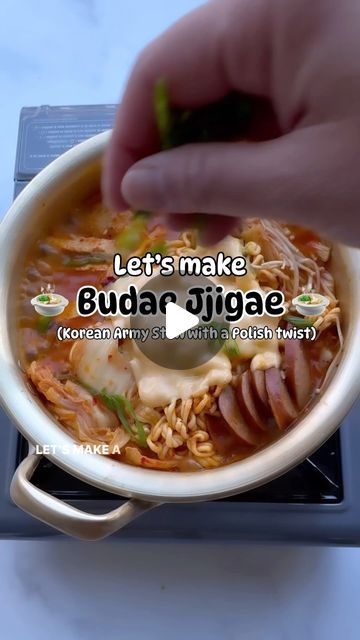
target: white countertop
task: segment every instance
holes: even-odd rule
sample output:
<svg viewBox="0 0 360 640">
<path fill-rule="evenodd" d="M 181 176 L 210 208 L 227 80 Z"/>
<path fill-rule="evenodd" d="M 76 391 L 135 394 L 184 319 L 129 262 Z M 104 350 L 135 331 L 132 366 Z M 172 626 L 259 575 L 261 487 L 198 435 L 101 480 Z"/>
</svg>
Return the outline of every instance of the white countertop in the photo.
<svg viewBox="0 0 360 640">
<path fill-rule="evenodd" d="M 125 544 L 42 541 L 38 542 L 0 542 L 0 614 L 4 640 L 23 640 L 28 637 L 38 640 L 257 640 L 359 640 L 359 603 L 360 554 L 358 550 L 341 549 L 185 544 Z"/>
<path fill-rule="evenodd" d="M 337 640 L 340 636 L 353 640 L 359 638 L 359 612 L 360 550 L 352 549 L 186 544 L 81 543 L 70 541 L 0 542 L 0 635 L 8 640 L 22 640 L 27 637 L 43 640 L 128 640 L 156 639 L 179 640 L 184 638 L 238 640 Z M 179 16 L 200 3 L 195 0 L 20 0 L 2 0 L 0 6 L 0 75 L 1 97 L 0 212 L 4 212 L 10 203 L 19 111 L 22 106 L 105 103 L 114 102 L 118 99 L 134 58 L 143 45 Z"/>
</svg>

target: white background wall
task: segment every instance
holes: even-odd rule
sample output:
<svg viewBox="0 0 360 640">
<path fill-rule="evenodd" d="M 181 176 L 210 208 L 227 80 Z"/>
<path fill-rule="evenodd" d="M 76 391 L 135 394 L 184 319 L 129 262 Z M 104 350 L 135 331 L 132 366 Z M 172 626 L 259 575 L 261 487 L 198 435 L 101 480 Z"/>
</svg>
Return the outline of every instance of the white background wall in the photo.
<svg viewBox="0 0 360 640">
<path fill-rule="evenodd" d="M 69 541 L 16 542 L 3 540 L 0 544 L 0 636 L 7 640 L 22 640 L 27 637 L 43 640 L 128 640 L 157 639 L 179 640 L 184 638 L 238 640 L 337 640 L 341 636 L 353 640 L 359 638 L 359 600 L 360 554 L 359 549 L 346 549 L 185 544 L 117 544 L 109 542 L 95 545 Z M 19 110 L 23 106 L 115 102 L 120 95 L 133 60 L 141 47 L 178 17 L 201 2 L 194 0 L 1 0 L 0 5 L 0 212 L 4 213 L 11 201 L 13 169 Z"/>
</svg>

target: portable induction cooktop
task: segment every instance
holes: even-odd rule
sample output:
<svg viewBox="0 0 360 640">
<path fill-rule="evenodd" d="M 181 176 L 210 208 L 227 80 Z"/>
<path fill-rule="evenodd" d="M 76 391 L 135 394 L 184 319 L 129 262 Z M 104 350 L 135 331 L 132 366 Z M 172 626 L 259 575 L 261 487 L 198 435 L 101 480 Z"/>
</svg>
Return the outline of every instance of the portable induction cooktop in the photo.
<svg viewBox="0 0 360 640">
<path fill-rule="evenodd" d="M 124 539 L 222 540 L 356 545 L 360 544 L 360 466 L 358 462 L 360 451 L 360 402 L 358 402 L 338 430 L 319 450 L 297 467 L 280 478 L 249 492 L 216 501 L 189 504 L 167 505 L 147 513 L 110 538 L 114 541 Z M 21 112 L 15 171 L 15 197 L 44 166 L 73 145 L 112 126 L 115 113 L 115 105 L 96 105 L 92 106 L 52 107 L 48 106 L 23 108 Z M 24 513 L 11 502 L 9 491 L 11 479 L 17 465 L 27 454 L 28 444 L 0 409 L 0 538 L 38 538 L 62 535 L 53 529 Z M 47 492 L 80 508 L 93 513 L 104 513 L 120 505 L 123 499 L 83 483 L 42 458 L 33 478 L 34 484 Z"/>
</svg>

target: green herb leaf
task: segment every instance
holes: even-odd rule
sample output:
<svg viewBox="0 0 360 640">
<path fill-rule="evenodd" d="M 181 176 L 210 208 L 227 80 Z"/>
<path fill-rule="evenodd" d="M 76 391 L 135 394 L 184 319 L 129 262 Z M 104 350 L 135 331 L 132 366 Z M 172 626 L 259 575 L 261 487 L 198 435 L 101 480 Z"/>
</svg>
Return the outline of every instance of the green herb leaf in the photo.
<svg viewBox="0 0 360 640">
<path fill-rule="evenodd" d="M 144 448 L 148 448 L 147 439 L 147 435 L 144 428 L 144 423 L 143 423 L 139 420 L 136 417 L 135 424 L 137 431 L 137 439 L 140 447 Z"/>
<path fill-rule="evenodd" d="M 37 300 L 40 302 L 49 302 L 50 300 L 50 296 L 46 294 L 41 294 L 37 296 Z"/>
<path fill-rule="evenodd" d="M 108 394 L 104 389 L 98 395 L 101 400 L 105 405 L 108 409 L 116 413 L 120 421 L 126 430 L 131 434 L 133 433 L 129 422 L 126 416 L 123 401 L 123 397 L 119 395 L 112 395 Z"/>
<path fill-rule="evenodd" d="M 154 111 L 162 149 L 169 149 L 173 146 L 171 138 L 172 118 L 167 87 L 165 82 L 163 79 L 159 79 L 155 84 L 154 93 Z"/>
<path fill-rule="evenodd" d="M 210 345 L 214 345 L 217 351 L 222 347 L 224 353 L 232 360 L 240 358 L 241 354 L 239 347 L 236 340 L 230 337 L 226 340 L 223 340 L 221 336 L 221 331 L 226 330 L 228 336 L 229 334 L 228 324 L 215 321 L 210 322 L 205 325 L 200 325 L 201 328 L 207 326 L 213 328 L 217 333 L 217 338 L 209 340 Z"/>
<path fill-rule="evenodd" d="M 160 253 L 164 257 L 167 253 L 167 249 L 165 241 L 159 241 L 153 245 L 149 248 L 149 252 L 154 256 L 156 253 Z"/>
<path fill-rule="evenodd" d="M 134 220 L 140 220 L 146 222 L 150 219 L 152 214 L 150 212 L 142 210 L 138 210 L 134 212 Z"/>
<path fill-rule="evenodd" d="M 133 417 L 137 431 L 137 439 L 139 444 L 143 447 L 147 447 L 146 434 L 144 429 L 144 425 L 137 417 L 133 407 L 130 401 L 125 397 L 121 396 L 123 400 L 125 408 L 130 416 Z"/>
<path fill-rule="evenodd" d="M 128 226 L 121 231 L 116 238 L 115 241 L 117 248 L 121 251 L 130 252 L 138 248 L 145 236 L 148 218 L 148 214 L 145 212 L 137 212 Z"/>
<path fill-rule="evenodd" d="M 90 385 L 84 384 L 86 383 L 81 383 L 81 386 L 87 390 L 91 395 L 95 397 L 99 395 L 100 392 L 96 389 Z"/>
<path fill-rule="evenodd" d="M 298 299 L 299 301 L 304 302 L 310 302 L 311 300 L 311 296 L 307 294 L 304 294 L 298 297 Z"/>
<path fill-rule="evenodd" d="M 247 133 L 261 102 L 258 98 L 237 92 L 231 92 L 219 100 L 199 108 L 189 110 L 171 108 L 165 80 L 159 80 L 156 84 L 154 90 L 154 111 L 162 149 L 168 149 L 186 144 L 242 139 Z"/>
<path fill-rule="evenodd" d="M 223 349 L 225 354 L 232 360 L 237 359 L 241 356 L 240 351 L 237 343 L 235 339 L 231 338 L 229 338 L 229 339 L 225 341 Z"/>
<path fill-rule="evenodd" d="M 116 245 L 119 250 L 128 251 L 132 251 L 136 249 L 140 245 L 143 235 L 140 231 L 130 226 L 126 229 L 121 232 L 116 238 Z"/>
<path fill-rule="evenodd" d="M 210 337 L 208 343 L 211 348 L 211 350 L 217 352 L 221 348 L 222 348 L 224 344 L 224 340 L 222 339 L 221 334 L 222 330 L 226 330 L 229 336 L 226 323 L 216 321 L 212 321 L 207 323 L 198 325 L 201 330 L 207 327 L 211 330 L 212 329 L 216 331 L 216 338 Z"/>
<path fill-rule="evenodd" d="M 132 438 L 136 440 L 140 447 L 145 448 L 148 446 L 146 441 L 147 437 L 144 427 L 144 425 L 137 417 L 131 402 L 126 397 L 119 394 L 109 394 L 104 389 L 100 392 L 88 386 L 86 387 L 88 391 L 94 396 L 99 398 L 109 410 L 116 414 L 125 430 L 129 433 Z M 135 420 L 133 426 L 128 419 L 128 415 Z"/>
<path fill-rule="evenodd" d="M 288 316 L 284 316 L 284 320 L 285 320 L 290 323 L 299 328 L 303 328 L 312 327 L 314 322 L 306 318 L 303 318 L 298 316 L 286 315 Z"/>
<path fill-rule="evenodd" d="M 53 318 L 46 316 L 41 316 L 37 321 L 37 331 L 40 333 L 46 333 L 50 326 L 52 322 Z"/>
</svg>

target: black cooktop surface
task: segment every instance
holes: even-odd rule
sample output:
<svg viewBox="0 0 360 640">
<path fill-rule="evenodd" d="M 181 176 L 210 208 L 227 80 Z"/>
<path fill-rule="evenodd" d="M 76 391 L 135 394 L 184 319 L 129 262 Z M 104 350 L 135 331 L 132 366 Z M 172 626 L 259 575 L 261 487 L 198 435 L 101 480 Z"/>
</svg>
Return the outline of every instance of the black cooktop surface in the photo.
<svg viewBox="0 0 360 640">
<path fill-rule="evenodd" d="M 360 545 L 360 466 L 357 461 L 360 448 L 360 402 L 345 420 L 340 430 L 312 456 L 297 467 L 278 479 L 255 490 L 223 500 L 188 504 L 164 505 L 147 513 L 113 536 L 111 541 L 155 539 L 190 540 L 277 541 L 296 543 L 341 544 Z M 27 443 L 18 433 L 5 414 L 0 409 L 0 537 L 39 537 L 60 535 L 59 533 L 24 513 L 11 502 L 9 491 L 11 479 L 17 465 L 27 452 Z M 83 510 L 95 513 L 111 511 L 127 498 L 103 492 L 80 481 L 59 469 L 43 457 L 32 480 L 39 488 Z"/>
<path fill-rule="evenodd" d="M 291 504 L 298 503 L 330 504 L 342 502 L 343 494 L 343 488 L 341 467 L 340 438 L 337 432 L 313 455 L 298 466 L 281 477 L 254 490 L 227 498 L 225 500 L 237 502 L 270 502 Z M 33 477 L 34 484 L 54 496 L 65 500 L 80 499 L 88 501 L 93 500 L 120 500 L 117 495 L 107 493 L 89 485 L 71 476 L 43 457 Z M 19 436 L 19 443 L 17 453 L 17 464 L 24 458 L 27 452 L 28 446 L 25 440 Z"/>
</svg>

